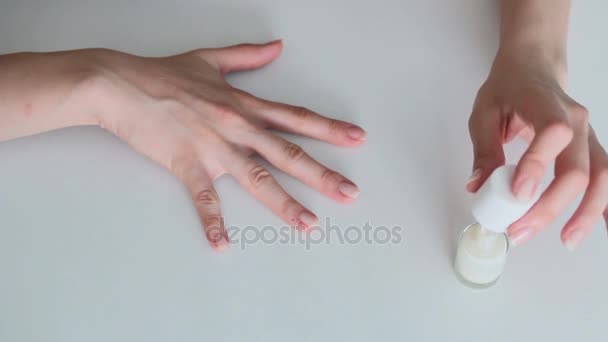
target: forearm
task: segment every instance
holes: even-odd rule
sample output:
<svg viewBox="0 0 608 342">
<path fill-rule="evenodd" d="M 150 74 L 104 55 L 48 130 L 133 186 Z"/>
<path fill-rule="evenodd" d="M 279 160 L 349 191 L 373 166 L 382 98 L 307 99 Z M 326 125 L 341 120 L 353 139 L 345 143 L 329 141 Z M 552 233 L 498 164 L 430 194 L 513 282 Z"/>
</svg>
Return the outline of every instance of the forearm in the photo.
<svg viewBox="0 0 608 342">
<path fill-rule="evenodd" d="M 24 53 L 5 55 L 0 56 L 0 141 L 7 140 L 70 126 L 96 124 L 91 111 L 92 106 L 83 95 L 82 86 L 91 73 L 89 68 L 71 58 L 71 52 L 41 54 L 37 53 Z"/>
<path fill-rule="evenodd" d="M 551 68 L 553 73 L 557 76 L 562 85 L 566 83 L 567 65 L 567 51 L 568 23 L 570 8 L 570 0 L 501 0 L 501 19 L 500 44 L 497 59 L 502 58 L 529 64 L 541 63 L 543 68 Z"/>
</svg>

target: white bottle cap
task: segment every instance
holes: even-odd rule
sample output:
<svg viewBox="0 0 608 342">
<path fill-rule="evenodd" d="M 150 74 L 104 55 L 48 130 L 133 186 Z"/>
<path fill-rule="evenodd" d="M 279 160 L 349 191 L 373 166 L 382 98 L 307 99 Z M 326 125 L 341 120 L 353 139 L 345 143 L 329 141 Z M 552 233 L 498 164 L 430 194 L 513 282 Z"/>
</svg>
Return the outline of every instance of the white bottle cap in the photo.
<svg viewBox="0 0 608 342">
<path fill-rule="evenodd" d="M 516 167 L 513 165 L 506 165 L 496 169 L 485 182 L 474 196 L 472 207 L 472 213 L 477 222 L 485 228 L 492 231 L 499 233 L 505 232 L 508 227 L 514 222 L 523 216 L 533 205 L 536 201 L 538 197 L 532 199 L 527 201 L 520 201 L 512 194 L 511 187 Z"/>
</svg>

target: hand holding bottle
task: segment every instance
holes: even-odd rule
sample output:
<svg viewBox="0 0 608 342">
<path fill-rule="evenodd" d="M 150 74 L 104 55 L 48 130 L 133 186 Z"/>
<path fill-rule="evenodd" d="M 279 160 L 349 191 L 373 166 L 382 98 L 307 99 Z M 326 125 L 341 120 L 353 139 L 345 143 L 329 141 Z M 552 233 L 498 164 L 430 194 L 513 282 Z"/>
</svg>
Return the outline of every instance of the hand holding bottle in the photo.
<svg viewBox="0 0 608 342">
<path fill-rule="evenodd" d="M 568 1 L 555 1 L 549 7 L 545 0 L 532 1 L 504 1 L 500 47 L 488 78 L 478 92 L 469 124 L 475 157 L 472 177 L 467 185 L 468 191 L 475 192 L 493 171 L 505 162 L 502 145 L 519 135 L 529 142 L 529 146 L 519 163 L 512 184 L 512 190 L 515 196 L 522 199 L 530 199 L 538 190 L 539 184 L 553 161 L 555 161 L 555 178 L 536 204 L 527 214 L 510 226 L 509 233 L 513 243 L 519 244 L 528 240 L 553 221 L 584 191 L 584 199 L 562 231 L 561 238 L 566 247 L 573 249 L 589 234 L 590 230 L 602 215 L 608 220 L 608 157 L 596 137 L 588 121 L 589 114 L 586 108 L 567 95 L 565 89 L 567 80 L 566 63 L 566 48 Z"/>
</svg>

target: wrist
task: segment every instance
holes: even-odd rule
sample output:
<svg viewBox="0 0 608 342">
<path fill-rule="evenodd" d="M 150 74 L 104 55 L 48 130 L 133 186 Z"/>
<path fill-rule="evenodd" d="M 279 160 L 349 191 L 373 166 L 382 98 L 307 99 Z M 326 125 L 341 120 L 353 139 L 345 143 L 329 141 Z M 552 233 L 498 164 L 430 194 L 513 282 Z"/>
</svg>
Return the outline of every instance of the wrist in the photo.
<svg viewBox="0 0 608 342">
<path fill-rule="evenodd" d="M 74 64 L 74 69 L 69 96 L 65 99 L 63 107 L 63 115 L 66 119 L 69 126 L 88 125 L 96 125 L 106 129 L 113 121 L 117 98 L 112 75 L 113 60 L 115 52 L 111 50 L 101 49 L 87 49 L 74 52 L 73 56 L 66 56 L 66 62 Z"/>
<path fill-rule="evenodd" d="M 501 0 L 501 20 L 500 43 L 497 59 L 508 58 L 517 62 L 532 63 L 528 68 L 540 68 L 544 71 L 552 72 L 558 79 L 563 79 L 567 72 L 567 52 L 568 20 L 570 9 L 570 0 Z"/>
<path fill-rule="evenodd" d="M 74 52 L 59 52 L 57 53 L 19 53 L 0 56 L 0 72 L 3 76 L 0 80 L 0 141 L 12 139 L 77 125 L 94 125 L 96 120 L 84 110 L 87 103 L 80 98 L 79 86 L 88 73 L 87 68 L 74 57 Z"/>
<path fill-rule="evenodd" d="M 551 48 L 545 45 L 538 44 L 522 45 L 501 45 L 498 49 L 494 63 L 494 68 L 498 65 L 506 65 L 519 70 L 523 68 L 529 73 L 540 73 L 551 76 L 559 83 L 562 88 L 566 87 L 568 75 L 567 59 L 567 55 L 565 50 Z"/>
<path fill-rule="evenodd" d="M 81 109 L 82 118 L 88 122 L 115 133 L 117 126 L 123 125 L 125 120 L 129 120 L 137 110 L 132 106 L 133 100 L 140 95 L 134 91 L 130 83 L 122 77 L 126 70 L 130 70 L 129 60 L 125 59 L 125 55 L 113 50 L 101 49 L 92 49 L 86 51 L 89 68 L 90 72 L 80 81 L 74 92 L 75 106 Z"/>
</svg>

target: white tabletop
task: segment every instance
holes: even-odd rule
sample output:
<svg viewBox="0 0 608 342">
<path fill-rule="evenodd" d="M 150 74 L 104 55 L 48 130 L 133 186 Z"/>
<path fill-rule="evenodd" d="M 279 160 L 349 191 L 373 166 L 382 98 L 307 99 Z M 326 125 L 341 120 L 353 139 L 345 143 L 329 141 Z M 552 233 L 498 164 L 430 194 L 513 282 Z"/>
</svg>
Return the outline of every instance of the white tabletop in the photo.
<svg viewBox="0 0 608 342">
<path fill-rule="evenodd" d="M 286 47 L 278 62 L 260 71 L 231 77 L 230 82 L 262 97 L 306 106 L 325 114 L 358 123 L 370 132 L 364 148 L 344 149 L 301 138 L 293 138 L 315 157 L 355 180 L 363 190 L 359 200 L 351 205 L 336 204 L 284 174 L 274 172 L 287 191 L 343 231 L 350 226 L 402 226 L 400 244 L 319 242 L 307 249 L 305 243 L 262 243 L 233 246 L 227 253 L 217 254 L 209 248 L 186 190 L 170 173 L 139 155 L 112 136 L 96 128 L 73 128 L 0 144 L 0 341 L 313 341 L 364 341 L 381 338 L 391 341 L 605 341 L 608 312 L 608 244 L 603 224 L 598 224 L 587 241 L 571 254 L 559 242 L 559 230 L 567 215 L 527 245 L 512 250 L 505 273 L 497 285 L 485 291 L 469 289 L 457 281 L 452 270 L 455 237 L 470 221 L 469 200 L 462 187 L 471 167 L 471 150 L 466 123 L 476 90 L 486 76 L 497 44 L 498 14 L 495 1 L 387 0 L 379 1 L 325 0 L 158 1 L 4 0 L 0 4 L 0 52 L 57 50 L 87 47 L 107 47 L 144 55 L 164 55 L 195 48 L 284 38 Z M 605 41 L 607 2 L 595 1 L 574 2 L 570 50 L 571 94 L 592 111 L 592 122 L 604 144 L 608 144 L 608 105 L 606 91 L 608 50 Z M 225 177 L 217 183 L 228 225 L 238 227 L 270 225 L 279 229 L 281 221 L 239 187 L 233 179 Z"/>
</svg>

